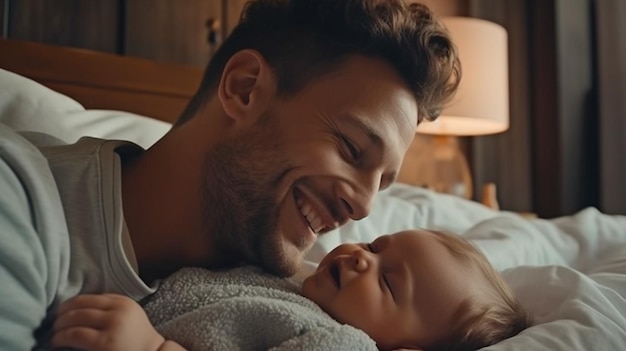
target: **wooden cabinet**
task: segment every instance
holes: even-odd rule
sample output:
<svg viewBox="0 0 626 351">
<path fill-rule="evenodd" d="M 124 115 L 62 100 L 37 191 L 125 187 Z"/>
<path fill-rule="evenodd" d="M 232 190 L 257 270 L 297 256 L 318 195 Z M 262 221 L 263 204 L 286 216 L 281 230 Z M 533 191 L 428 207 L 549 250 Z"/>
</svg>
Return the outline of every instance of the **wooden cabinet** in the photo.
<svg viewBox="0 0 626 351">
<path fill-rule="evenodd" d="M 119 0 L 109 0 L 88 1 L 80 0 L 4 0 L 5 8 L 9 14 L 5 18 L 9 38 L 41 42 L 57 45 L 77 47 L 109 52 L 117 52 L 120 33 L 119 12 Z"/>
<path fill-rule="evenodd" d="M 209 29 L 207 25 L 207 21 L 220 21 L 222 14 L 222 0 L 126 0 L 125 36 L 124 53 L 128 55 L 148 58 L 166 62 L 177 62 L 201 66 L 205 66 L 209 59 L 216 43 L 208 43 Z"/>
<path fill-rule="evenodd" d="M 238 18 L 245 1 L 241 0 L 53 0 L 0 0 L 0 29 L 5 26 L 8 38 L 41 42 L 56 45 L 83 48 L 145 58 L 165 62 L 187 64 L 204 67 L 220 43 L 225 31 L 231 30 Z M 213 26 L 207 26 L 208 21 Z M 215 31 L 211 36 L 211 30 Z"/>
<path fill-rule="evenodd" d="M 248 0 L 226 0 L 227 6 L 225 3 L 226 8 L 226 12 L 225 23 L 224 28 L 227 33 L 230 33 L 238 23 L 240 18 L 241 12 L 244 8 L 244 7 Z"/>
</svg>

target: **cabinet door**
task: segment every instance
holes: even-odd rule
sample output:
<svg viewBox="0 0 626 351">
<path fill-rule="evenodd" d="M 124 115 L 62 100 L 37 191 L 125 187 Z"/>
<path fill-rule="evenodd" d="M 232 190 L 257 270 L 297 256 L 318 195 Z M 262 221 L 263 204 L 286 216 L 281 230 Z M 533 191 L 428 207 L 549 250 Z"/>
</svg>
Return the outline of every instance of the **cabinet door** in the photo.
<svg viewBox="0 0 626 351">
<path fill-rule="evenodd" d="M 230 33 L 237 24 L 238 24 L 242 10 L 243 10 L 244 6 L 249 0 L 228 0 L 227 3 L 228 3 L 226 23 L 226 27 L 227 33 Z"/>
<path fill-rule="evenodd" d="M 208 61 L 214 48 L 208 41 L 209 33 L 208 20 L 221 21 L 222 13 L 222 0 L 126 0 L 126 27 L 124 51 L 126 55 L 143 57 L 159 61 L 189 64 L 204 67 Z M 218 21 L 213 26 L 219 30 L 221 25 Z"/>
<path fill-rule="evenodd" d="M 119 0 L 100 0 L 96 1 L 74 0 L 2 0 L 8 7 L 8 15 L 4 19 L 10 23 L 4 25 L 8 27 L 8 38 L 35 41 L 57 45 L 77 47 L 110 52 L 116 52 L 118 48 L 117 41 L 119 34 L 119 24 L 118 20 L 119 6 Z"/>
</svg>

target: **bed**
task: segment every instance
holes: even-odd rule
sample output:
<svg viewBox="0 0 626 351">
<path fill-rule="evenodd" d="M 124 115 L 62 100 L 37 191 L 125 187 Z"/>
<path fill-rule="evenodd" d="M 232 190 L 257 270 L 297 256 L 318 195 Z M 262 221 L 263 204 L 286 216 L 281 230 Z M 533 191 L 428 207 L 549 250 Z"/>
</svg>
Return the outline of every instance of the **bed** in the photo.
<svg viewBox="0 0 626 351">
<path fill-rule="evenodd" d="M 592 208 L 558 219 L 527 219 L 506 211 L 495 211 L 470 201 L 403 184 L 395 184 L 377 197 L 371 215 L 365 220 L 351 223 L 320 238 L 307 256 L 307 267 L 313 268 L 323 255 L 342 242 L 369 241 L 379 235 L 404 229 L 420 227 L 451 231 L 470 238 L 503 273 L 524 305 L 535 318 L 535 325 L 515 337 L 484 349 L 493 351 L 512 350 L 626 350 L 626 216 L 608 216 Z M 147 148 L 166 132 L 198 85 L 202 72 L 199 68 L 156 63 L 146 60 L 26 42 L 0 39 L 0 122 L 16 129 L 46 132 L 71 143 L 84 135 L 133 141 Z"/>
</svg>

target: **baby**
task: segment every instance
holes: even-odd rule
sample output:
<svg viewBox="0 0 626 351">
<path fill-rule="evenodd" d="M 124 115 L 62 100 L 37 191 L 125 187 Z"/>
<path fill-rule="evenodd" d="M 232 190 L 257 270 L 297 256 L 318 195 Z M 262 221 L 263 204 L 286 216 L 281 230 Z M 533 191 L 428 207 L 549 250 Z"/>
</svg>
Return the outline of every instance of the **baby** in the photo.
<svg viewBox="0 0 626 351">
<path fill-rule="evenodd" d="M 367 333 L 378 348 L 384 350 L 405 349 L 428 350 L 473 350 L 496 343 L 518 333 L 529 325 L 530 321 L 499 274 L 490 266 L 485 257 L 466 240 L 456 235 L 422 230 L 411 230 L 379 237 L 370 244 L 342 244 L 324 257 L 316 271 L 303 282 L 300 299 L 313 301 L 328 315 L 341 324 L 348 324 Z M 106 295 L 82 295 L 68 301 L 59 307 L 52 347 L 72 347 L 89 350 L 184 350 L 183 346 L 160 335 L 152 326 L 143 309 L 135 302 L 124 296 Z M 258 282 L 260 278 L 284 282 L 280 279 L 258 272 L 257 276 L 248 280 Z M 280 303 L 286 302 L 273 291 L 272 295 Z M 188 311 L 202 311 L 196 303 Z M 259 324 L 268 324 L 269 320 L 258 320 Z M 302 334 L 302 323 L 296 332 Z M 189 293 L 197 298 L 199 293 Z"/>
<path fill-rule="evenodd" d="M 529 325 L 529 319 L 516 301 L 511 291 L 500 276 L 491 266 L 486 259 L 471 243 L 459 236 L 445 233 L 413 230 L 382 236 L 369 244 L 344 244 L 331 251 L 320 263 L 315 274 L 305 280 L 303 286 L 303 294 L 321 306 L 324 311 L 341 323 L 348 323 L 364 331 L 372 337 L 381 349 L 401 348 L 427 350 L 473 350 L 496 343 L 518 333 Z"/>
</svg>

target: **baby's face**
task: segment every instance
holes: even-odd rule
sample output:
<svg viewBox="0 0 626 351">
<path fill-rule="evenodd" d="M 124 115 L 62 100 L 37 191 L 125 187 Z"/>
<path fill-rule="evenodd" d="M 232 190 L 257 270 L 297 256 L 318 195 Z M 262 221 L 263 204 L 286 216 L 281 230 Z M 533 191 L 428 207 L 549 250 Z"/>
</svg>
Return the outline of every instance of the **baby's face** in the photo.
<svg viewBox="0 0 626 351">
<path fill-rule="evenodd" d="M 363 330 L 374 339 L 381 349 L 408 348 L 425 348 L 441 338 L 457 320 L 455 315 L 462 303 L 478 293 L 479 280 L 470 268 L 463 264 L 430 232 L 413 230 L 380 237 L 370 244 L 344 244 L 331 251 L 321 262 L 316 272 L 303 282 L 303 294 L 321 306 L 327 313 L 340 322 L 349 324 Z"/>
</svg>

